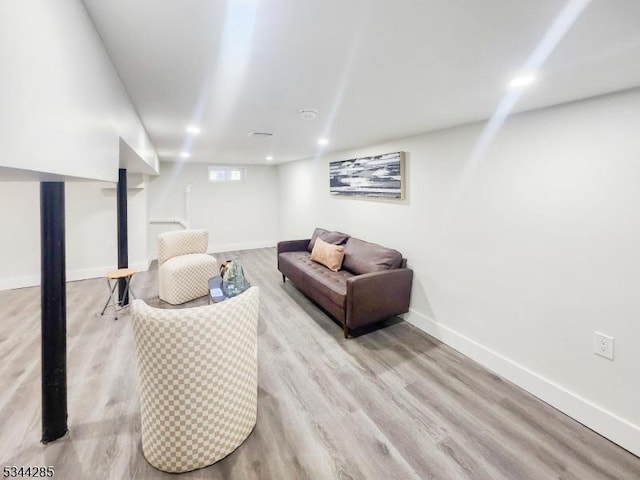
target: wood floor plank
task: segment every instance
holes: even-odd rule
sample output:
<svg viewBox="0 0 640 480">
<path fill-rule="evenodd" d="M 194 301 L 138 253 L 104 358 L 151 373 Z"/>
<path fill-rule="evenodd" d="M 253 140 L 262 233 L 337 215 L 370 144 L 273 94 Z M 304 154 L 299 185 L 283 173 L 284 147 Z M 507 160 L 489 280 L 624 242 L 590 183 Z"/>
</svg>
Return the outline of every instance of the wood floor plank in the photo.
<svg viewBox="0 0 640 480">
<path fill-rule="evenodd" d="M 277 272 L 275 248 L 215 254 L 219 262 L 238 256 L 251 283 L 260 287 L 258 422 L 252 434 L 236 451 L 211 467 L 179 475 L 185 479 L 342 479 L 533 480 L 548 479 L 579 480 L 640 480 L 640 459 L 412 326 L 393 318 L 385 327 L 345 341 L 340 327 Z M 3 465 L 53 465 L 58 479 L 152 479 L 177 478 L 152 468 L 142 455 L 137 370 L 130 317 L 99 316 L 108 292 L 104 278 L 67 283 L 67 313 L 69 434 L 51 445 L 40 444 L 40 300 L 39 287 L 0 292 L 0 454 Z M 132 285 L 136 296 L 160 308 L 182 308 L 207 304 L 206 297 L 178 307 L 159 301 L 157 268 L 134 275 Z"/>
</svg>

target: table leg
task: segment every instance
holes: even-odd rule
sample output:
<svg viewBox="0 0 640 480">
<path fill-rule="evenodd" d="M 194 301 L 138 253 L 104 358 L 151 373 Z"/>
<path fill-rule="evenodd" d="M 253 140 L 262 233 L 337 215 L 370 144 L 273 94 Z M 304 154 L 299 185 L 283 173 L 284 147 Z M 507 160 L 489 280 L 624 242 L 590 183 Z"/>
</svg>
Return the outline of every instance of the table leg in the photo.
<svg viewBox="0 0 640 480">
<path fill-rule="evenodd" d="M 113 287 L 111 290 L 112 301 L 113 305 L 114 313 L 114 319 L 117 320 L 118 318 L 117 314 L 118 312 L 118 301 L 115 299 L 118 297 L 114 297 L 114 293 L 118 285 L 118 281 L 116 280 L 115 279 Z"/>
<path fill-rule="evenodd" d="M 112 288 L 110 280 L 107 277 L 107 285 L 109 292 L 109 296 L 101 313 L 103 316 L 110 303 L 114 301 L 113 293 L 115 289 L 115 286 Z M 114 305 L 114 311 L 115 309 L 115 303 Z"/>
</svg>

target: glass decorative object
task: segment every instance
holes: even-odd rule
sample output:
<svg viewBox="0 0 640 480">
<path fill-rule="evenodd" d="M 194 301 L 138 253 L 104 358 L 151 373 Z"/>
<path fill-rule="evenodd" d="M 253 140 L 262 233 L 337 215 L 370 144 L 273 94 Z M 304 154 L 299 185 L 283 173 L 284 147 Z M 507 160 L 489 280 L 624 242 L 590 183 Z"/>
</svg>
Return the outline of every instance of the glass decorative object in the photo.
<svg viewBox="0 0 640 480">
<path fill-rule="evenodd" d="M 250 284 L 246 279 L 244 274 L 242 265 L 237 257 L 233 257 L 231 261 L 227 263 L 222 276 L 222 282 L 221 289 L 226 297 L 233 297 L 243 292 L 249 288 Z"/>
</svg>

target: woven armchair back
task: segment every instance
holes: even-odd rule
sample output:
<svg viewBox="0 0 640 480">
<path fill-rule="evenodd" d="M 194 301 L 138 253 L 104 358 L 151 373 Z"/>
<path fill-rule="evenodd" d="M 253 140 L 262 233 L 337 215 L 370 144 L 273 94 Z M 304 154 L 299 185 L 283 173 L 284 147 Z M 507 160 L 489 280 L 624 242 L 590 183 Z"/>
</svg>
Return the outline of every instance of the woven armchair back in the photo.
<svg viewBox="0 0 640 480">
<path fill-rule="evenodd" d="M 177 256 L 198 253 L 206 253 L 208 245 L 208 231 L 192 229 L 189 230 L 165 232 L 158 235 L 158 265 L 162 264 L 169 259 Z"/>
<path fill-rule="evenodd" d="M 154 467 L 167 472 L 185 472 L 209 465 L 223 458 L 237 448 L 248 436 L 255 426 L 257 415 L 257 330 L 259 299 L 259 287 L 252 287 L 238 296 L 218 304 L 184 309 L 159 309 L 150 307 L 140 299 L 133 302 L 132 317 L 139 372 L 143 454 Z"/>
</svg>

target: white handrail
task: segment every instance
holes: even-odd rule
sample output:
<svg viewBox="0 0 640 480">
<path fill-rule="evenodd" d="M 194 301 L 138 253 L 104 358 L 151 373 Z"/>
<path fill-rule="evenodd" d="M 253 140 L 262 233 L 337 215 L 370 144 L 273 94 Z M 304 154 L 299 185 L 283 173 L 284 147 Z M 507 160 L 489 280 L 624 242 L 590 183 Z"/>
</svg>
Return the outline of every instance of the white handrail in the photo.
<svg viewBox="0 0 640 480">
<path fill-rule="evenodd" d="M 180 225 L 184 229 L 190 229 L 190 222 L 189 218 L 190 214 L 190 196 L 192 184 L 188 184 L 185 188 L 184 197 L 184 218 L 157 219 L 149 220 L 149 224 L 175 224 Z"/>
<path fill-rule="evenodd" d="M 176 218 L 174 219 L 154 219 L 149 221 L 150 224 L 177 224 L 181 226 L 182 228 L 187 229 L 189 228 L 188 223 L 188 221 L 181 219 Z"/>
</svg>

